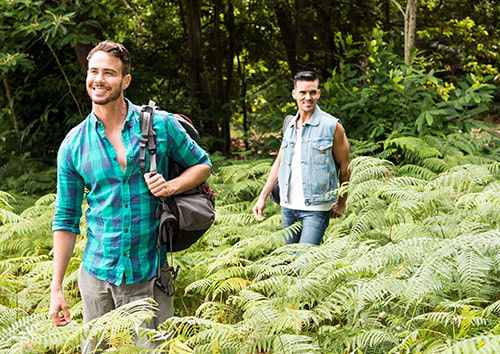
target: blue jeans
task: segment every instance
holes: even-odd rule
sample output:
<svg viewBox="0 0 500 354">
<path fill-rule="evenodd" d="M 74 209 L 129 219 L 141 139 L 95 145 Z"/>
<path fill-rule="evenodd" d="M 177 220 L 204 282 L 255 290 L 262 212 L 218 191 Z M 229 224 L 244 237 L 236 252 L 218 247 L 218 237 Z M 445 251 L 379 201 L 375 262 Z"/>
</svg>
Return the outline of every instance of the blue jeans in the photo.
<svg viewBox="0 0 500 354">
<path fill-rule="evenodd" d="M 329 224 L 330 218 L 330 211 L 305 211 L 290 209 L 281 206 L 282 212 L 282 225 L 284 229 L 292 225 L 297 221 L 301 221 L 302 224 L 300 229 L 296 230 L 292 230 L 292 236 L 286 240 L 286 244 L 297 243 L 307 243 L 317 245 L 321 243 L 325 231 Z"/>
</svg>

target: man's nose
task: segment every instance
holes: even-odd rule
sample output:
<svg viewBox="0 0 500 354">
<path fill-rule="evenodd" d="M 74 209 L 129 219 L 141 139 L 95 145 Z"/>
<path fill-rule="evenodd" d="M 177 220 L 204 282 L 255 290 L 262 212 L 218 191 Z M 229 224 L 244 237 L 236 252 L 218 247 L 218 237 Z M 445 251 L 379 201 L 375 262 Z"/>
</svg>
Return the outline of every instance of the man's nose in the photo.
<svg viewBox="0 0 500 354">
<path fill-rule="evenodd" d="M 99 73 L 95 76 L 94 81 L 99 82 L 105 81 L 104 80 L 104 73 Z"/>
</svg>

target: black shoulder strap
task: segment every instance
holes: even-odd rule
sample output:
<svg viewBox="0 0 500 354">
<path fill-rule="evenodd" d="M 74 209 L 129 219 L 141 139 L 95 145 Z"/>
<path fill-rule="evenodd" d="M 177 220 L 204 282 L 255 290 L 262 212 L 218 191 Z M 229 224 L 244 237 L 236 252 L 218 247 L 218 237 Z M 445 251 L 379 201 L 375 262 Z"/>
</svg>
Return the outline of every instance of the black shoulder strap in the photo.
<svg viewBox="0 0 500 354">
<path fill-rule="evenodd" d="M 153 173 L 157 173 L 156 156 L 156 135 L 153 124 L 153 118 L 156 108 L 155 102 L 150 100 L 148 104 L 141 107 L 140 116 L 141 137 L 140 142 L 140 172 L 144 174 L 146 166 L 146 145 L 150 156 L 150 167 L 149 172 Z M 172 281 L 176 279 L 179 266 L 176 269 L 169 265 L 168 258 L 164 260 L 167 267 L 166 271 L 170 273 L 169 279 L 163 280 L 161 278 L 161 271 L 162 267 L 161 260 L 161 249 L 162 251 L 159 232 L 157 235 L 157 241 L 158 261 L 157 276 L 154 283 L 164 292 L 169 296 L 173 296 L 175 294 L 175 290 Z M 170 261 L 173 265 L 173 260 Z"/>
<path fill-rule="evenodd" d="M 156 108 L 155 102 L 150 100 L 148 104 L 141 107 L 140 116 L 141 137 L 140 142 L 140 172 L 143 173 L 145 172 L 146 162 L 146 144 L 150 155 L 150 172 L 156 173 L 156 134 L 154 130 L 153 123 L 153 116 L 155 112 Z"/>
<path fill-rule="evenodd" d="M 290 123 L 295 117 L 294 115 L 287 115 L 284 120 L 283 122 L 282 133 L 282 137 L 284 134 L 286 129 Z"/>
</svg>

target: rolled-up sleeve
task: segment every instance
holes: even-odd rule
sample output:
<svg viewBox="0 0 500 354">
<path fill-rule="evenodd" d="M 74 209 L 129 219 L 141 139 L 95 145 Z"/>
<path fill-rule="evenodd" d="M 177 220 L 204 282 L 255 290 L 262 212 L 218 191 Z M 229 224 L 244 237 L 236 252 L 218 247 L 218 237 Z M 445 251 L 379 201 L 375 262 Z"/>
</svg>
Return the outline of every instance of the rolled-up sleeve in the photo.
<svg viewBox="0 0 500 354">
<path fill-rule="evenodd" d="M 72 161 L 70 148 L 71 144 L 68 140 L 65 140 L 58 151 L 57 164 L 57 194 L 54 219 L 53 221 L 52 230 L 57 231 L 59 230 L 72 232 L 80 235 L 80 221 L 82 214 L 82 204 L 84 189 L 83 180 L 75 169 Z"/>
</svg>

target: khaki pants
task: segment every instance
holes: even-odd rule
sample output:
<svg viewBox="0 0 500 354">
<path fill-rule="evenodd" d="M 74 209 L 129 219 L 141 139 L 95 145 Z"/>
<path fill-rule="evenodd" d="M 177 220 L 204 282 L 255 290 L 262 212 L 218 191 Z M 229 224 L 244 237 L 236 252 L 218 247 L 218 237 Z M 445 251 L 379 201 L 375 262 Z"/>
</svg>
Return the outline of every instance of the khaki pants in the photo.
<svg viewBox="0 0 500 354">
<path fill-rule="evenodd" d="M 85 323 L 102 316 L 106 313 L 125 304 L 138 300 L 148 298 L 152 298 L 158 303 L 159 307 L 155 317 L 150 324 L 144 323 L 144 327 L 151 328 L 156 328 L 167 319 L 173 315 L 173 296 L 168 296 L 157 287 L 154 283 L 154 279 L 140 283 L 134 284 L 123 284 L 116 286 L 105 281 L 97 279 L 91 275 L 82 267 L 80 267 L 78 278 L 79 289 L 82 297 L 83 311 L 83 318 Z M 90 341 L 84 340 L 82 344 L 82 353 L 97 353 L 108 348 L 100 344 L 99 348 L 94 348 L 94 344 Z M 156 347 L 159 343 L 153 343 L 141 338 L 137 339 L 137 345 L 141 347 L 151 349 Z"/>
</svg>

